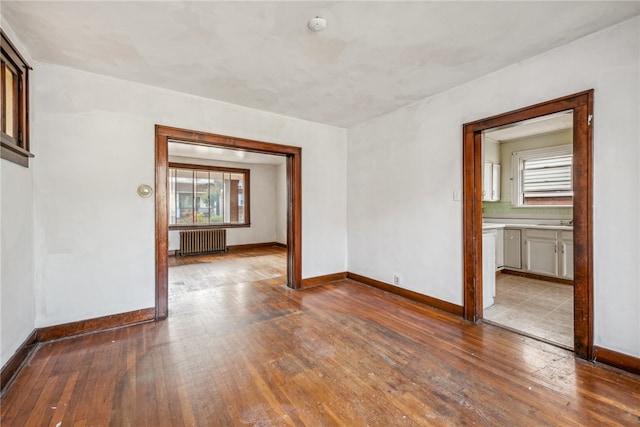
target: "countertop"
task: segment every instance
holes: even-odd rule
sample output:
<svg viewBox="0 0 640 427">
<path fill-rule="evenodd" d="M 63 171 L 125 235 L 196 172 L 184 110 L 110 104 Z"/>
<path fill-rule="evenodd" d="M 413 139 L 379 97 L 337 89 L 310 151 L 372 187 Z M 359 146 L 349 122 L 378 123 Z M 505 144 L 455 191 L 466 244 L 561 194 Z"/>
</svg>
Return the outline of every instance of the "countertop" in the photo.
<svg viewBox="0 0 640 427">
<path fill-rule="evenodd" d="M 541 229 L 564 230 L 569 231 L 573 231 L 573 226 L 569 225 L 542 224 L 512 223 L 495 223 L 483 222 L 483 230 L 499 229 L 504 228 L 518 228 Z"/>
</svg>

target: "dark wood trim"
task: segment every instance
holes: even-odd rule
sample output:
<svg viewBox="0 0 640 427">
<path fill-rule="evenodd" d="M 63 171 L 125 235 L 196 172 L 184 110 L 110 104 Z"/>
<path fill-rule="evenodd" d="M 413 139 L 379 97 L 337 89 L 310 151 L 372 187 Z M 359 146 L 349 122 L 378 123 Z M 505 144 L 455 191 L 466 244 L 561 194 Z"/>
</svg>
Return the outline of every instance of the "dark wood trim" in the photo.
<svg viewBox="0 0 640 427">
<path fill-rule="evenodd" d="M 285 248 L 286 250 L 287 246 L 287 245 L 283 243 L 275 242 L 275 246 L 282 247 L 280 248 Z"/>
<path fill-rule="evenodd" d="M 593 185 L 593 104 L 594 90 L 582 93 L 581 99 L 575 100 L 574 117 L 573 145 L 574 155 L 573 159 L 574 215 L 574 350 L 579 357 L 589 360 L 593 359 L 594 355 L 593 341 L 594 329 L 593 321 L 594 317 L 593 286 Z"/>
<path fill-rule="evenodd" d="M 464 199 L 463 203 L 464 269 L 464 315 L 466 319 L 476 321 L 482 318 L 482 280 L 481 235 L 482 231 L 481 198 L 482 169 L 480 153 L 482 131 L 493 128 L 562 111 L 573 110 L 574 118 L 573 144 L 574 158 L 574 311 L 574 352 L 577 357 L 590 360 L 593 358 L 593 247 L 592 222 L 593 200 L 592 195 L 593 179 L 592 162 L 593 114 L 593 89 L 469 123 L 463 124 L 463 183 Z"/>
<path fill-rule="evenodd" d="M 5 149 L 12 151 L 17 154 L 23 157 L 26 157 L 31 158 L 35 157 L 34 154 L 33 154 L 28 151 L 17 145 L 12 144 L 4 140 L 0 140 L 0 144 L 4 150 Z M 7 135 L 3 135 L 5 139 L 13 140 L 13 138 Z"/>
<path fill-rule="evenodd" d="M 594 361 L 615 367 L 640 376 L 640 358 L 597 346 L 594 346 Z"/>
<path fill-rule="evenodd" d="M 18 373 L 24 364 L 35 349 L 37 344 L 37 330 L 34 330 L 20 346 L 12 356 L 2 368 L 0 372 L 0 395 L 4 392 L 8 386 Z"/>
<path fill-rule="evenodd" d="M 156 242 L 156 319 L 165 319 L 168 315 L 168 189 L 168 142 L 172 141 L 222 147 L 227 149 L 287 156 L 287 186 L 288 190 L 287 229 L 288 262 L 287 269 L 287 286 L 298 290 L 302 283 L 302 214 L 301 159 L 302 149 L 297 147 L 182 129 L 159 125 L 155 125 L 156 160 L 155 191 L 156 224 L 155 228 Z"/>
<path fill-rule="evenodd" d="M 525 277 L 539 280 L 573 286 L 574 282 L 573 280 L 560 278 L 536 274 L 523 271 L 511 270 L 506 268 L 500 271 L 504 274 L 514 275 L 516 276 Z"/>
<path fill-rule="evenodd" d="M 474 132 L 465 125 L 464 130 L 463 159 L 463 234 L 471 237 L 463 240 L 463 248 L 465 256 L 463 260 L 464 282 L 463 303 L 464 317 L 468 320 L 475 322 L 482 318 L 482 310 L 483 306 L 481 282 L 482 276 L 482 207 L 481 203 L 482 195 L 482 175 L 483 167 L 482 162 L 481 135 Z"/>
<path fill-rule="evenodd" d="M 246 174 L 250 174 L 250 169 L 236 168 L 227 167 L 211 165 L 205 165 L 186 163 L 173 162 L 169 162 L 169 167 L 172 168 L 213 171 L 220 172 L 241 173 Z"/>
<path fill-rule="evenodd" d="M 0 149 L 0 158 L 11 162 L 27 168 L 29 167 L 29 156 L 24 155 L 16 153 L 15 150 L 9 149 L 3 143 Z"/>
<path fill-rule="evenodd" d="M 168 317 L 168 233 L 169 228 L 168 207 L 168 136 L 160 132 L 162 129 L 156 124 L 155 130 L 155 208 L 156 278 L 155 289 L 156 319 L 160 320 Z"/>
<path fill-rule="evenodd" d="M 325 275 L 302 279 L 302 288 L 307 288 L 315 286 L 340 280 L 343 280 L 347 278 L 347 272 L 341 272 L 337 273 Z"/>
<path fill-rule="evenodd" d="M 2 58 L 2 62 L 13 68 L 12 72 L 17 72 L 17 79 L 15 83 L 14 105 L 10 106 L 15 110 L 13 116 L 15 121 L 14 125 L 15 129 L 18 133 L 18 139 L 5 133 L 4 119 L 1 121 L 3 125 L 0 130 L 0 140 L 3 142 L 1 151 L 3 159 L 17 163 L 28 168 L 28 159 L 34 157 L 30 152 L 29 99 L 29 71 L 31 68 L 27 63 L 3 30 L 0 28 L 0 49 Z M 9 107 L 3 104 L 2 109 L 2 116 L 5 117 L 5 109 Z M 14 155 L 8 154 L 7 150 L 13 151 Z M 2 84 L 4 87 L 4 72 L 3 74 Z M 17 157 L 22 157 L 27 159 L 19 159 Z"/>
<path fill-rule="evenodd" d="M 215 224 L 202 224 L 180 225 L 169 225 L 169 230 L 191 230 L 214 229 L 221 229 L 244 228 L 250 228 L 252 223 L 243 223 L 239 224 L 235 223 L 226 223 L 217 225 Z"/>
<path fill-rule="evenodd" d="M 227 250 L 230 251 L 241 250 L 258 248 L 265 247 L 272 247 L 277 246 L 279 245 L 275 242 L 265 242 L 261 243 L 242 244 L 238 245 L 231 245 L 227 246 Z"/>
<path fill-rule="evenodd" d="M 301 166 L 301 152 L 296 155 L 287 155 L 287 190 L 288 195 L 287 212 L 287 243 L 288 257 L 287 268 L 288 286 L 294 289 L 299 289 L 302 285 L 302 193 Z"/>
<path fill-rule="evenodd" d="M 463 316 L 463 307 L 455 304 L 432 297 L 399 287 L 354 273 L 348 272 L 347 274 L 347 278 L 391 293 L 429 306 L 449 313 L 458 316 Z"/>
<path fill-rule="evenodd" d="M 176 256 L 177 250 L 169 250 L 168 252 L 168 256 L 171 257 L 173 256 L 174 257 Z"/>
<path fill-rule="evenodd" d="M 159 125 L 156 125 L 156 134 L 169 139 L 174 142 L 183 142 L 213 146 L 217 146 L 228 149 L 286 156 L 290 155 L 294 156 L 299 155 L 301 151 L 300 147 L 291 146 L 236 137 L 215 134 L 183 129 Z"/>
<path fill-rule="evenodd" d="M 147 308 L 138 310 L 79 321 L 41 328 L 37 329 L 37 340 L 41 342 L 80 335 L 82 334 L 93 333 L 110 329 L 148 322 L 155 320 L 155 308 Z"/>
</svg>

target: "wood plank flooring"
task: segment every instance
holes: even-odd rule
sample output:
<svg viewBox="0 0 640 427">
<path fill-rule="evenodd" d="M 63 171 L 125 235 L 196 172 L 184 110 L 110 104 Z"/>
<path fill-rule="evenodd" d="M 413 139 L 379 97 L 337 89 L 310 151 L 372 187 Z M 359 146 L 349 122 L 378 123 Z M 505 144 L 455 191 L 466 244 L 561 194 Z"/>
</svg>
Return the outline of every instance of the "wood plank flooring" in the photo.
<svg viewBox="0 0 640 427">
<path fill-rule="evenodd" d="M 200 263 L 203 259 L 185 258 L 177 269 L 171 268 L 170 317 L 165 321 L 135 326 L 42 345 L 2 399 L 1 426 L 355 426 L 478 425 L 482 426 L 603 425 L 640 425 L 640 377 L 574 359 L 573 353 L 490 325 L 468 323 L 463 320 L 347 279 L 297 292 L 284 287 L 284 250 L 251 250 L 237 254 L 224 254 L 216 265 Z"/>
</svg>

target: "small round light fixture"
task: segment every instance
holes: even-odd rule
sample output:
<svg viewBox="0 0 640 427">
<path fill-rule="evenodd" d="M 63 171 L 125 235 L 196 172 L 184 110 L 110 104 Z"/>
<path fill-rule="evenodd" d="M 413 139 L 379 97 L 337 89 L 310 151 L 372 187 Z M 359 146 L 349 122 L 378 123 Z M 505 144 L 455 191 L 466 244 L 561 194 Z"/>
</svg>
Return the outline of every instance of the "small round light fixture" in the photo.
<svg viewBox="0 0 640 427">
<path fill-rule="evenodd" d="M 317 16 L 316 17 L 311 19 L 308 24 L 308 26 L 311 31 L 318 32 L 323 31 L 327 26 L 327 20 L 321 17 Z"/>
<path fill-rule="evenodd" d="M 137 193 L 140 197 L 145 198 L 147 198 L 151 196 L 153 192 L 153 190 L 151 186 L 146 184 L 140 184 L 137 189 Z"/>
</svg>

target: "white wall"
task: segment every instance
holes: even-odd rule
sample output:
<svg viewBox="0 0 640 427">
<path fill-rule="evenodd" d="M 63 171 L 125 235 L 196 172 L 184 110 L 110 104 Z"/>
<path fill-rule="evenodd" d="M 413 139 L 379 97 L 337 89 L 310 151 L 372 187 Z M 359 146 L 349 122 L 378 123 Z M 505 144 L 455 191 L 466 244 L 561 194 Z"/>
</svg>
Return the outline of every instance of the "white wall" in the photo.
<svg viewBox="0 0 640 427">
<path fill-rule="evenodd" d="M 140 183 L 154 184 L 154 125 L 159 124 L 302 147 L 302 234 L 303 278 L 346 271 L 346 130 L 264 112 L 43 63 L 36 63 L 39 77 L 35 90 L 33 107 L 39 119 L 33 126 L 40 137 L 39 148 L 40 167 L 36 170 L 36 296 L 36 325 L 40 327 L 154 306 L 154 199 L 140 199 L 135 192 Z"/>
<path fill-rule="evenodd" d="M 27 169 L 5 160 L 1 160 L 1 244 L 1 290 L 0 294 L 1 310 L 1 353 L 0 366 L 4 365 L 15 351 L 34 329 L 34 245 L 33 222 L 34 209 L 33 194 L 33 167 Z"/>
<path fill-rule="evenodd" d="M 5 160 L 0 160 L 0 366 L 4 366 L 18 348 L 35 328 L 34 300 L 34 191 L 33 174 L 38 165 L 39 157 L 30 160 L 30 168 L 25 168 Z M 6 22 L 2 18 L 2 28 L 29 64 L 33 62 L 27 52 Z M 38 155 L 38 133 L 31 136 L 31 151 Z M 37 72 L 32 72 L 30 76 L 31 83 L 37 79 Z"/>
<path fill-rule="evenodd" d="M 452 193 L 462 189 L 462 127 L 465 123 L 588 89 L 595 88 L 594 123 L 594 296 L 595 345 L 640 357 L 640 289 L 638 278 L 640 274 L 640 143 L 640 53 L 640 18 L 636 18 L 396 111 L 348 129 L 348 271 L 391 283 L 394 272 L 400 274 L 403 287 L 457 304 L 463 304 L 462 261 L 462 203 L 453 200 Z"/>
<path fill-rule="evenodd" d="M 169 161 L 180 163 L 230 167 L 231 168 L 250 169 L 250 191 L 251 227 L 227 228 L 227 246 L 257 243 L 276 242 L 277 209 L 276 204 L 277 178 L 276 173 L 277 165 L 252 164 L 217 161 L 175 156 L 170 156 Z M 179 230 L 170 230 L 169 235 L 169 250 L 179 249 Z"/>
<path fill-rule="evenodd" d="M 286 164 L 277 166 L 276 173 L 276 242 L 286 245 L 287 243 L 287 208 L 288 204 L 287 183 L 287 169 Z M 344 192 L 346 193 L 346 182 Z"/>
<path fill-rule="evenodd" d="M 487 162 L 500 163 L 500 144 L 496 141 L 492 139 L 484 137 L 482 144 L 482 152 L 483 156 L 482 163 Z"/>
</svg>

